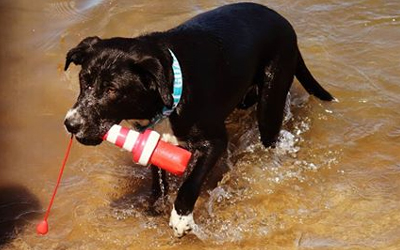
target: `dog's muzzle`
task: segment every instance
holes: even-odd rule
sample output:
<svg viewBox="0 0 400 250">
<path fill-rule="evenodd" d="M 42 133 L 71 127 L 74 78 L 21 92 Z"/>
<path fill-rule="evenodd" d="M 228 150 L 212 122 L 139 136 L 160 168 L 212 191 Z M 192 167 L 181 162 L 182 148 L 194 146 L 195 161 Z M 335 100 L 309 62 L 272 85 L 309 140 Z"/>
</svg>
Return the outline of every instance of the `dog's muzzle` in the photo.
<svg viewBox="0 0 400 250">
<path fill-rule="evenodd" d="M 64 122 L 64 124 L 68 132 L 72 134 L 76 134 L 80 131 L 84 124 L 84 121 L 81 116 L 77 111 L 77 109 L 70 109 L 67 113 Z"/>
</svg>

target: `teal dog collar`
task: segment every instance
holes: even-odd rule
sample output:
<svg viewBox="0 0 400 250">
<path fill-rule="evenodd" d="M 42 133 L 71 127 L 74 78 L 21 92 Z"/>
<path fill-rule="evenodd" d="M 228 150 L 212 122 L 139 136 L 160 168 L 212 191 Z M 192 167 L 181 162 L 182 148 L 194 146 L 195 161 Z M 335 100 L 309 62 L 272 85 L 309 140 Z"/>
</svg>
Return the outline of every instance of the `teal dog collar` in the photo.
<svg viewBox="0 0 400 250">
<path fill-rule="evenodd" d="M 137 127 L 137 130 L 142 131 L 146 130 L 145 129 L 154 127 L 155 125 L 163 119 L 171 115 L 171 114 L 179 104 L 182 95 L 183 89 L 183 80 L 181 68 L 176 56 L 175 55 L 170 49 L 168 49 L 173 59 L 172 68 L 174 77 L 173 88 L 173 94 L 172 92 L 173 100 L 173 104 L 171 108 L 165 107 L 163 108 L 162 113 L 161 113 L 157 115 L 151 120 L 149 125 L 145 126 L 141 126 Z"/>
<path fill-rule="evenodd" d="M 169 49 L 168 49 L 173 59 L 172 67 L 173 71 L 174 78 L 173 89 L 173 95 L 172 93 L 173 99 L 173 104 L 171 108 L 164 107 L 163 112 L 163 116 L 169 116 L 174 110 L 178 105 L 182 95 L 183 85 L 183 81 L 181 68 L 179 62 L 176 57 L 174 53 Z"/>
</svg>

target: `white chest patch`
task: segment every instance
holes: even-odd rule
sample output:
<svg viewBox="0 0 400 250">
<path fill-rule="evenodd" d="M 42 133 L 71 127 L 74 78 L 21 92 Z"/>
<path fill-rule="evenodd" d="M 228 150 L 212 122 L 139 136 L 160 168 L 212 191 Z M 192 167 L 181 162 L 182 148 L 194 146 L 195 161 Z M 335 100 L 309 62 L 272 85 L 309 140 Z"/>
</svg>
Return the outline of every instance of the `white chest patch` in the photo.
<svg viewBox="0 0 400 250">
<path fill-rule="evenodd" d="M 170 143 L 174 145 L 181 145 L 181 144 L 176 137 L 175 137 L 171 128 L 170 120 L 167 118 L 161 121 L 154 126 L 154 130 L 161 134 L 161 140 Z"/>
<path fill-rule="evenodd" d="M 170 122 L 168 118 L 166 118 L 154 125 L 155 126 L 151 129 L 157 132 L 161 135 L 161 140 L 170 143 L 174 145 L 179 145 L 183 146 L 184 142 L 179 141 L 174 135 L 171 126 Z M 135 123 L 141 126 L 148 126 L 150 122 L 148 121 L 150 120 L 127 120 L 126 122 L 128 123 L 130 127 L 133 127 Z"/>
<path fill-rule="evenodd" d="M 175 238 L 176 237 L 181 237 L 183 236 L 192 230 L 196 225 L 193 218 L 193 213 L 191 213 L 187 215 L 179 215 L 175 209 L 175 207 L 172 208 L 170 219 L 169 226 L 173 229 Z"/>
<path fill-rule="evenodd" d="M 171 144 L 175 145 L 179 145 L 179 141 L 178 140 L 175 136 L 168 133 L 162 133 L 161 136 L 161 140 L 162 140 Z"/>
</svg>

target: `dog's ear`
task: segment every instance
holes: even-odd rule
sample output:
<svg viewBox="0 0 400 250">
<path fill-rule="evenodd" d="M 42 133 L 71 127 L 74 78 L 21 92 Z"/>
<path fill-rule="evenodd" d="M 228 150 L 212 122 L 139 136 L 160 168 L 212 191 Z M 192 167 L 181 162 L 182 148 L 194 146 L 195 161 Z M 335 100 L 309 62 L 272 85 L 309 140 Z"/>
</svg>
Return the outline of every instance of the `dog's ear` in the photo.
<svg viewBox="0 0 400 250">
<path fill-rule="evenodd" d="M 82 65 L 82 64 L 88 57 L 93 50 L 93 45 L 97 43 L 101 40 L 99 37 L 95 36 L 96 37 L 88 37 L 81 41 L 76 47 L 71 49 L 67 54 L 66 59 L 64 70 L 66 71 L 68 68 L 71 62 L 72 62 L 76 65 Z"/>
<path fill-rule="evenodd" d="M 148 57 L 136 63 L 140 68 L 145 71 L 150 75 L 150 85 L 147 87 L 158 91 L 163 102 L 166 107 L 171 108 L 173 104 L 173 99 L 172 92 L 170 88 L 170 81 L 166 78 L 166 73 L 163 66 L 159 60 L 152 57 Z"/>
</svg>

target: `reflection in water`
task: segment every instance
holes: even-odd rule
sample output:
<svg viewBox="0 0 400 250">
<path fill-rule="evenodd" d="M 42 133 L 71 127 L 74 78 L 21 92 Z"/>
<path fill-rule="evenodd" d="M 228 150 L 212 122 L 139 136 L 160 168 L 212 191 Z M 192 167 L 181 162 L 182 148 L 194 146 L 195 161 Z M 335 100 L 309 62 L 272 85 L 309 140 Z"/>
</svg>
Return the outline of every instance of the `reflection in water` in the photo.
<svg viewBox="0 0 400 250">
<path fill-rule="evenodd" d="M 36 1 L 19 0 L 0 2 L 0 16 L 7 27 L 0 30 L 0 77 L 0 155 L 1 161 L 0 183 L 16 183 L 11 186 L 2 185 L 0 192 L 0 226 L 3 249 L 207 249 L 400 249 L 400 158 L 398 151 L 400 144 L 400 93 L 398 67 L 400 63 L 399 1 L 375 1 L 363 0 L 342 2 L 323 0 L 296 1 L 286 0 L 259 1 L 275 9 L 289 19 L 297 31 L 300 48 L 310 68 L 318 80 L 339 99 L 340 103 L 323 103 L 308 96 L 296 82 L 291 91 L 289 112 L 281 136 L 281 142 L 276 149 L 264 149 L 259 142 L 254 110 L 235 112 L 227 122 L 230 139 L 229 150 L 216 168 L 196 205 L 195 218 L 198 225 L 194 233 L 180 240 L 173 238 L 168 225 L 169 210 L 182 179 L 169 175 L 171 193 L 159 202 L 159 215 L 148 214 L 150 170 L 132 164 L 129 155 L 107 144 L 89 148 L 75 143 L 49 221 L 49 234 L 39 238 L 35 233 L 35 219 L 40 203 L 48 205 L 68 138 L 62 126 L 65 113 L 74 102 L 78 92 L 77 78 L 78 66 L 67 72 L 62 71 L 66 52 L 85 37 L 95 35 L 106 37 L 118 36 L 129 37 L 148 32 L 168 29 L 198 13 L 232 1 L 203 0 L 199 1 L 98 1 L 76 1 L 72 0 Z M 222 181 L 216 183 L 223 172 Z"/>
</svg>

